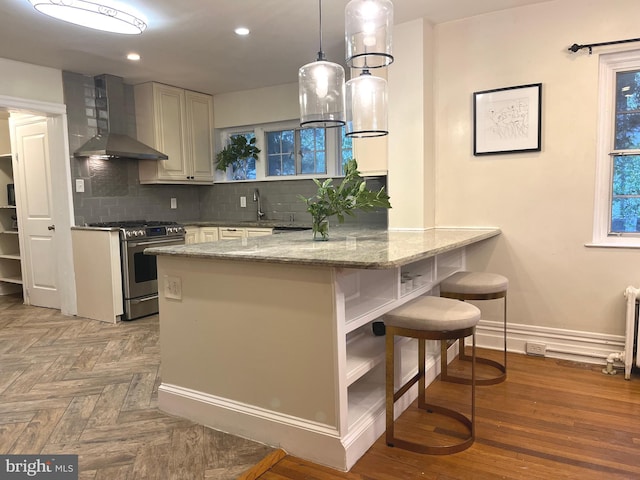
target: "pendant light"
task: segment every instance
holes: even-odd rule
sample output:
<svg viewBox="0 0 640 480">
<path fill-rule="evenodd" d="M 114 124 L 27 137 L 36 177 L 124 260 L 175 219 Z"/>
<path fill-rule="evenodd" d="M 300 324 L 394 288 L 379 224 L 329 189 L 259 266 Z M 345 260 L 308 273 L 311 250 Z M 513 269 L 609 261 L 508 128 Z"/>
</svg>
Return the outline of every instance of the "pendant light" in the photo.
<svg viewBox="0 0 640 480">
<path fill-rule="evenodd" d="M 307 64 L 300 68 L 298 76 L 299 84 L 300 120 L 301 127 L 336 127 L 345 125 L 344 103 L 345 75 L 343 67 L 337 64 L 326 61 L 322 46 L 322 0 L 319 0 L 319 16 L 320 46 L 316 62 Z"/>
<path fill-rule="evenodd" d="M 350 137 L 361 138 L 383 136 L 388 134 L 387 113 L 387 83 L 385 79 L 371 75 L 369 69 L 364 69 L 359 76 L 353 78 L 346 83 L 346 135 Z"/>
<path fill-rule="evenodd" d="M 140 34 L 146 29 L 147 25 L 141 18 L 110 5 L 97 3 L 93 1 L 75 0 L 29 0 L 36 10 L 51 17 L 74 24 L 102 31 L 123 34 Z"/>
<path fill-rule="evenodd" d="M 350 0 L 345 9 L 345 23 L 346 63 L 350 68 L 376 68 L 388 66 L 393 62 L 392 49 L 393 5 L 390 0 Z"/>
</svg>

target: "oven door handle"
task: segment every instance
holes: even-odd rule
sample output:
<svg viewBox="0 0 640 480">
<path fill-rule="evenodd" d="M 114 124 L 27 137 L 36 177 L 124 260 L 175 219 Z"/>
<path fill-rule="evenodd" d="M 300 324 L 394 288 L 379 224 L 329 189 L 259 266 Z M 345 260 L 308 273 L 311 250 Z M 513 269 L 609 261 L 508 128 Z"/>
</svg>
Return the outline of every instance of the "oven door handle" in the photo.
<svg viewBox="0 0 640 480">
<path fill-rule="evenodd" d="M 156 240 L 152 240 L 136 242 L 132 242 L 128 243 L 129 248 L 130 247 L 149 246 L 153 246 L 171 243 L 177 245 L 184 244 L 184 239 L 183 237 L 179 239 Z"/>
<path fill-rule="evenodd" d="M 155 296 L 151 296 L 140 299 L 132 299 L 129 301 L 133 304 L 136 304 L 145 302 L 153 300 L 157 300 L 159 298 L 158 295 L 153 295 Z"/>
</svg>

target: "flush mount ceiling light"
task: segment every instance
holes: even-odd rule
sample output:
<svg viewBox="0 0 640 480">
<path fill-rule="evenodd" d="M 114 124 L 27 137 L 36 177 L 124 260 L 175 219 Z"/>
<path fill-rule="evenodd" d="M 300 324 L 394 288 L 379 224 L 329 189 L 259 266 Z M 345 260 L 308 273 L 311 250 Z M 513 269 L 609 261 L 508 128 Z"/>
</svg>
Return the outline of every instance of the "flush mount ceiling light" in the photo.
<svg viewBox="0 0 640 480">
<path fill-rule="evenodd" d="M 392 49 L 393 5 L 390 0 L 350 0 L 345 9 L 345 25 L 346 59 L 347 65 L 353 68 L 377 68 L 387 66 L 393 62 Z"/>
<path fill-rule="evenodd" d="M 244 27 L 239 27 L 234 30 L 234 31 L 237 35 L 242 36 L 244 36 L 249 35 L 250 31 L 248 28 Z"/>
<path fill-rule="evenodd" d="M 319 18 L 320 46 L 316 61 L 305 65 L 299 69 L 298 79 L 299 83 L 300 125 L 304 127 L 337 127 L 345 124 L 344 103 L 344 85 L 345 75 L 343 67 L 337 64 L 326 61 L 322 46 L 322 2 L 319 0 Z"/>
<path fill-rule="evenodd" d="M 29 0 L 36 10 L 54 18 L 78 25 L 103 31 L 124 34 L 141 34 L 147 26 L 143 20 L 131 14 L 112 6 L 81 0 Z"/>
</svg>

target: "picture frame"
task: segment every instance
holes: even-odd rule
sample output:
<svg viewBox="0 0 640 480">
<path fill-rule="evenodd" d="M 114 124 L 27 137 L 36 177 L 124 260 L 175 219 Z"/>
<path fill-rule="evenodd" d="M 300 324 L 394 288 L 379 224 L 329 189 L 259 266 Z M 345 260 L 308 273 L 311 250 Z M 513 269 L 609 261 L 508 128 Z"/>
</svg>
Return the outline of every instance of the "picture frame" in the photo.
<svg viewBox="0 0 640 480">
<path fill-rule="evenodd" d="M 541 151 L 542 101 L 542 83 L 531 84 L 474 92 L 473 97 L 473 156 L 530 152 Z"/>
</svg>

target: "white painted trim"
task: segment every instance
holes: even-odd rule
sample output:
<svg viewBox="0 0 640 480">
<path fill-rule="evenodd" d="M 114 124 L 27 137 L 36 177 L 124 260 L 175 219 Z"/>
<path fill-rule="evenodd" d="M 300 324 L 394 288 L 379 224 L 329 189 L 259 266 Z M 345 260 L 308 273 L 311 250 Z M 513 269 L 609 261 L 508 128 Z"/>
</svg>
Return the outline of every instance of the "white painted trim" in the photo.
<svg viewBox="0 0 640 480">
<path fill-rule="evenodd" d="M 66 105 L 23 98 L 13 97 L 4 95 L 0 95 L 0 106 L 4 107 L 10 110 L 14 109 L 23 112 L 28 111 L 31 113 L 38 115 L 62 115 L 66 114 Z"/>
<path fill-rule="evenodd" d="M 526 342 L 534 342 L 546 344 L 546 357 L 586 363 L 605 364 L 607 356 L 612 353 L 624 351 L 624 336 L 552 328 L 509 323 L 507 323 L 507 347 L 509 352 L 525 354 Z M 503 325 L 502 321 L 493 321 L 481 320 L 477 328 L 477 346 L 483 348 L 502 350 L 503 346 L 502 339 Z"/>
</svg>

